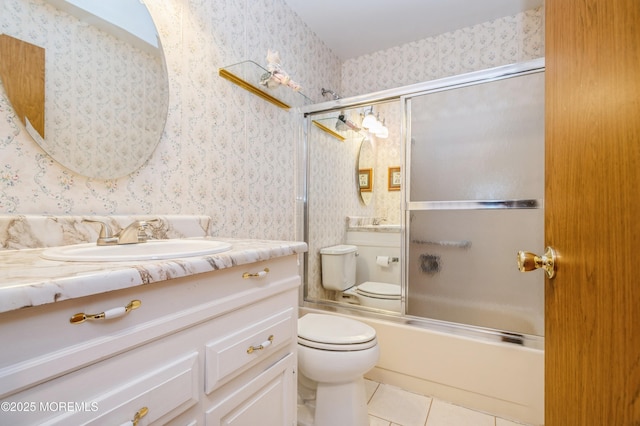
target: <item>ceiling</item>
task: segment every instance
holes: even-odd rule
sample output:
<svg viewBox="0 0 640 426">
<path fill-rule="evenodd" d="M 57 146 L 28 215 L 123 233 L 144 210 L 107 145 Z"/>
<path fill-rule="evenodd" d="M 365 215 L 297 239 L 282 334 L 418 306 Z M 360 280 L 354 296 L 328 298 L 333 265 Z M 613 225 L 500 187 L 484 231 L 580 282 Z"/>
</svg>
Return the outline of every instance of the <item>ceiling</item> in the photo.
<svg viewBox="0 0 640 426">
<path fill-rule="evenodd" d="M 342 60 L 349 59 L 377 51 L 499 18 L 516 14 L 542 5 L 544 0 L 324 0 L 320 1 L 306 0 L 284 0 L 300 17 L 319 38 Z"/>
</svg>

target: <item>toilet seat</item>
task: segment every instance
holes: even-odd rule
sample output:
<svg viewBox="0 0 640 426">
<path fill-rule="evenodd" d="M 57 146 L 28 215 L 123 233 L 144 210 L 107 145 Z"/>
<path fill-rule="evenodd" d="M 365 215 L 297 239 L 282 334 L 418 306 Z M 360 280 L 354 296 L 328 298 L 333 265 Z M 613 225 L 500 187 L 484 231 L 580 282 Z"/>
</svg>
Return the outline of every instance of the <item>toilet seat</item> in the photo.
<svg viewBox="0 0 640 426">
<path fill-rule="evenodd" d="M 375 329 L 361 322 L 333 315 L 317 314 L 309 313 L 298 319 L 298 343 L 304 346 L 317 349 L 335 351 L 353 351 L 369 349 L 377 344 L 376 334 Z"/>
<path fill-rule="evenodd" d="M 400 290 L 400 286 L 394 284 L 379 282 L 368 281 L 356 286 L 356 293 L 366 297 L 388 300 L 400 300 L 401 296 Z"/>
</svg>

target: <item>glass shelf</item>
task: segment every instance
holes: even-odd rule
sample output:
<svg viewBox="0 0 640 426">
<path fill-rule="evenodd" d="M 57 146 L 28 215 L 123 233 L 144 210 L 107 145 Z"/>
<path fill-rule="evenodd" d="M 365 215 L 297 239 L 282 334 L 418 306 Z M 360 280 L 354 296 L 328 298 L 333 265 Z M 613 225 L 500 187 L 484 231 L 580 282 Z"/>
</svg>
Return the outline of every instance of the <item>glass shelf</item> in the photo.
<svg viewBox="0 0 640 426">
<path fill-rule="evenodd" d="M 281 108 L 286 109 L 312 104 L 310 99 L 300 92 L 295 91 L 289 87 L 280 85 L 272 88 L 268 88 L 260 83 L 263 77 L 270 73 L 265 68 L 252 61 L 245 61 L 219 69 L 219 75 L 254 94 Z"/>
<path fill-rule="evenodd" d="M 349 126 L 345 121 L 341 120 L 337 117 L 331 117 L 329 118 L 325 118 L 312 120 L 312 124 L 339 140 L 344 141 L 349 138 L 360 137 L 365 137 L 360 132 L 361 128 Z"/>
</svg>

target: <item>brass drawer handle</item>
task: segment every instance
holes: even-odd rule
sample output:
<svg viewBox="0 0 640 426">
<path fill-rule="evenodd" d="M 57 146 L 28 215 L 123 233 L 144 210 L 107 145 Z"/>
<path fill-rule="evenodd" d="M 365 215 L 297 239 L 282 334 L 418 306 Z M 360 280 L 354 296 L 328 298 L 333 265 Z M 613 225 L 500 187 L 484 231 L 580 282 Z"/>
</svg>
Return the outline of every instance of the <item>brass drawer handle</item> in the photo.
<svg viewBox="0 0 640 426">
<path fill-rule="evenodd" d="M 138 426 L 139 423 L 142 418 L 147 415 L 149 411 L 147 407 L 142 407 L 141 409 L 136 412 L 132 420 L 128 421 L 120 426 Z"/>
<path fill-rule="evenodd" d="M 256 351 L 262 350 L 266 348 L 272 344 L 274 339 L 274 335 L 270 335 L 267 341 L 263 342 L 261 345 L 257 346 L 251 346 L 247 349 L 247 353 L 250 354 Z"/>
<path fill-rule="evenodd" d="M 267 275 L 268 272 L 269 274 L 269 268 L 264 268 L 264 270 L 256 273 L 251 273 L 247 272 L 243 273 L 242 278 L 246 279 L 249 278 L 256 277 L 261 278 Z"/>
<path fill-rule="evenodd" d="M 124 315 L 132 310 L 139 308 L 141 305 L 141 300 L 133 300 L 124 307 L 113 308 L 97 314 L 93 314 L 77 313 L 73 315 L 70 319 L 70 323 L 75 324 L 79 324 L 84 322 L 88 320 L 92 320 L 109 319 L 118 317 Z"/>
</svg>

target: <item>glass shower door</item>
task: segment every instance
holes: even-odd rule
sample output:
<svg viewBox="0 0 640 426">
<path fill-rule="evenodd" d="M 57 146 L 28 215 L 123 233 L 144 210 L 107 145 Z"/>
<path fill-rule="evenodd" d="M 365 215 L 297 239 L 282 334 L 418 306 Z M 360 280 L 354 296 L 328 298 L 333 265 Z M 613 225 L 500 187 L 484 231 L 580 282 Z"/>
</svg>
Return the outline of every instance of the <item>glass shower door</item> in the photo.
<svg viewBox="0 0 640 426">
<path fill-rule="evenodd" d="M 523 247 L 544 247 L 544 72 L 537 72 L 431 92 L 406 98 L 407 124 L 407 211 L 406 314 L 522 334 L 543 336 L 544 332 L 544 274 L 521 274 L 516 268 L 516 253 Z"/>
</svg>

